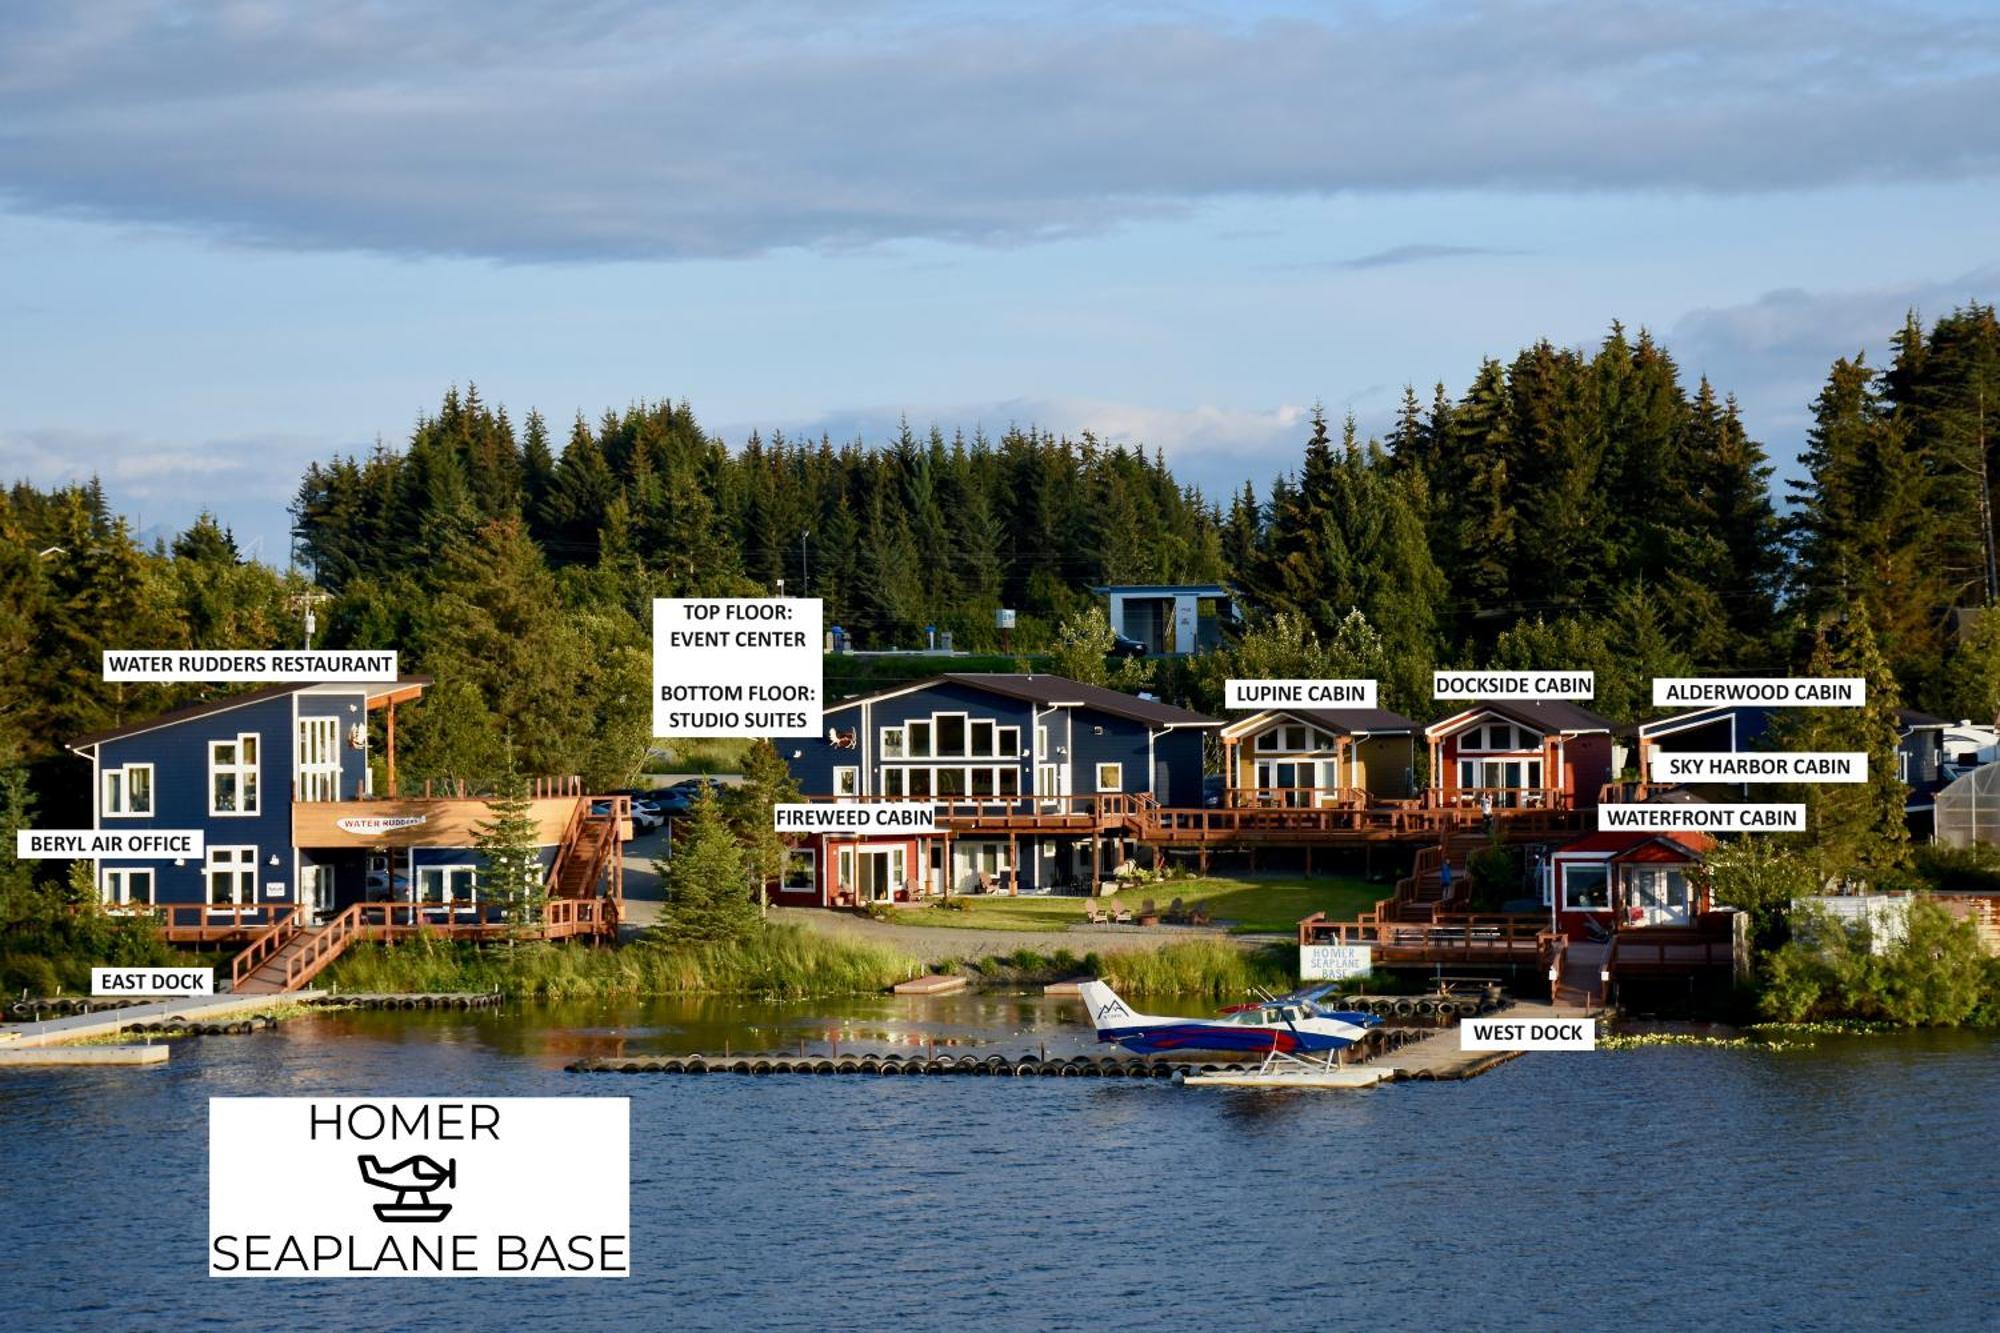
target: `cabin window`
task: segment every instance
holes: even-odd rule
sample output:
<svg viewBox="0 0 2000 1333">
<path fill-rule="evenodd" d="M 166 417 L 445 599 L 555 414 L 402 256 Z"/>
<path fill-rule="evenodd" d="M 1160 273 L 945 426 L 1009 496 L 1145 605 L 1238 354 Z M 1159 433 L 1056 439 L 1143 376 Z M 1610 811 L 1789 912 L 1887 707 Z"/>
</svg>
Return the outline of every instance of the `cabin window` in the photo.
<svg viewBox="0 0 2000 1333">
<path fill-rule="evenodd" d="M 1005 758 L 1015 758 L 1019 756 L 1021 748 L 1021 729 L 1017 726 L 1005 726 L 996 728 L 996 755 Z"/>
<path fill-rule="evenodd" d="M 1563 870 L 1563 910 L 1604 912 L 1611 910 L 1611 896 L 1608 867 L 1601 865 L 1570 865 Z"/>
<path fill-rule="evenodd" d="M 1019 796 L 1020 770 L 1011 766 L 997 770 L 998 786 L 999 794 L 1005 796 Z"/>
<path fill-rule="evenodd" d="M 255 846 L 229 846 L 209 845 L 206 850 L 205 871 L 208 890 L 208 901 L 214 905 L 254 905 L 256 898 L 256 864 L 257 850 Z"/>
<path fill-rule="evenodd" d="M 1282 737 L 1282 727 L 1273 727 L 1256 735 L 1253 744 L 1253 749 L 1274 752 L 1280 750 Z"/>
<path fill-rule="evenodd" d="M 259 737 L 254 733 L 244 733 L 231 740 L 218 740 L 209 742 L 209 814 L 218 816 L 255 815 L 259 809 L 258 777 Z"/>
<path fill-rule="evenodd" d="M 936 753 L 940 757 L 963 757 L 966 753 L 966 727 L 967 719 L 964 714 L 942 714 L 934 716 Z"/>
<path fill-rule="evenodd" d="M 150 764 L 134 764 L 104 770 L 102 812 L 107 817 L 149 816 L 153 814 L 153 786 L 154 766 Z"/>
<path fill-rule="evenodd" d="M 885 760 L 905 758 L 906 733 L 903 727 L 883 727 L 880 733 L 880 757 Z"/>
<path fill-rule="evenodd" d="M 970 769 L 971 787 L 971 794 L 976 797 L 992 797 L 995 793 L 994 771 L 989 768 L 982 767 Z"/>
<path fill-rule="evenodd" d="M 103 883 L 103 900 L 108 904 L 140 904 L 149 905 L 154 902 L 154 870 L 150 868 L 124 867 L 105 867 Z"/>
<path fill-rule="evenodd" d="M 965 779 L 965 770 L 957 768 L 943 768 L 935 771 L 935 796 L 942 798 L 951 798 L 962 797 L 966 794 Z"/>
<path fill-rule="evenodd" d="M 906 727 L 909 757 L 922 759 L 932 757 L 933 725 L 927 721 L 910 722 Z"/>
<path fill-rule="evenodd" d="M 975 720 L 970 723 L 969 730 L 971 743 L 969 753 L 976 757 L 992 757 L 996 754 L 995 745 L 995 726 L 990 720 Z"/>
<path fill-rule="evenodd" d="M 1122 790 L 1122 763 L 1101 763 L 1096 766 L 1096 791 L 1101 792 L 1118 792 Z"/>
<path fill-rule="evenodd" d="M 470 866 L 443 866 L 439 867 L 420 867 L 417 871 L 417 902 L 446 905 L 462 905 L 476 902 L 477 875 L 475 868 Z"/>
<path fill-rule="evenodd" d="M 900 797 L 905 795 L 904 769 L 896 768 L 888 768 L 883 770 L 883 795 L 890 797 Z"/>
<path fill-rule="evenodd" d="M 809 848 L 788 848 L 781 878 L 782 888 L 787 891 L 813 891 L 816 887 L 816 850 Z"/>
<path fill-rule="evenodd" d="M 340 779 L 339 720 L 335 717 L 303 717 L 298 720 L 297 750 L 296 754 L 298 799 L 307 802 L 335 801 L 339 798 Z"/>
<path fill-rule="evenodd" d="M 1334 743 L 1332 739 L 1327 733 L 1317 731 L 1313 732 L 1313 746 L 1316 751 L 1328 751 L 1334 749 Z"/>
<path fill-rule="evenodd" d="M 858 795 L 858 767 L 850 766 L 840 766 L 833 769 L 833 780 L 834 792 L 836 796 L 850 797 Z"/>
<path fill-rule="evenodd" d="M 1295 752 L 1304 750 L 1307 744 L 1305 727 L 1289 726 L 1284 729 L 1284 748 L 1288 751 Z"/>
<path fill-rule="evenodd" d="M 910 769 L 907 774 L 907 795 L 914 797 L 928 797 L 932 795 L 933 787 L 931 771 L 927 769 Z"/>
<path fill-rule="evenodd" d="M 1049 727 L 1042 725 L 1035 728 L 1036 743 L 1036 755 L 1045 760 L 1051 756 Z"/>
</svg>

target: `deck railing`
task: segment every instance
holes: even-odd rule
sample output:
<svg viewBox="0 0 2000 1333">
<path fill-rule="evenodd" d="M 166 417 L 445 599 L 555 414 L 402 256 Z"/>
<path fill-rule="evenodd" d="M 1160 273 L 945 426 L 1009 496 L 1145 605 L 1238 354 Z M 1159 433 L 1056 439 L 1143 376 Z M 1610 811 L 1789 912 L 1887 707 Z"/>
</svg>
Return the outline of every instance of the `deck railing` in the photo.
<svg viewBox="0 0 2000 1333">
<path fill-rule="evenodd" d="M 300 914 L 294 907 L 287 906 L 279 910 L 273 923 L 254 939 L 233 961 L 231 985 L 234 992 L 262 964 L 277 953 L 301 929 Z"/>
<path fill-rule="evenodd" d="M 1425 802 L 1430 808 L 1479 811 L 1482 799 L 1489 799 L 1495 811 L 1567 810 L 1572 806 L 1571 796 L 1564 789 L 1544 787 L 1454 787 L 1447 789 L 1434 786 L 1426 790 Z"/>
<path fill-rule="evenodd" d="M 380 801 L 488 801 L 500 794 L 489 787 L 480 787 L 455 779 L 426 779 L 421 794 L 401 794 L 394 796 L 358 791 L 349 795 L 313 796 L 305 793 L 297 781 L 292 782 L 293 801 L 302 804 L 323 804 Z M 585 794 L 582 778 L 576 775 L 531 777 L 526 783 L 526 796 L 534 800 L 579 797 Z"/>
<path fill-rule="evenodd" d="M 1267 808 L 1271 807 L 1306 808 L 1338 808 L 1367 806 L 1372 799 L 1371 793 L 1362 788 L 1348 787 L 1231 787 L 1225 793 L 1222 803 L 1225 808 Z"/>
</svg>

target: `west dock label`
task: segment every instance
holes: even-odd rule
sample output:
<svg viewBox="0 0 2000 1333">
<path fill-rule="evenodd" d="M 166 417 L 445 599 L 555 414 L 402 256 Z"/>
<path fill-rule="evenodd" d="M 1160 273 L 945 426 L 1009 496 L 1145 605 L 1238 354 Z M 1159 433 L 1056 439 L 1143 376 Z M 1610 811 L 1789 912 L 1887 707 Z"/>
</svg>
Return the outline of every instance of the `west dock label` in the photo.
<svg viewBox="0 0 2000 1333">
<path fill-rule="evenodd" d="M 823 674 L 821 651 L 823 604 L 818 598 L 672 598 L 653 600 L 653 735 L 660 737 L 797 737 L 818 735 L 822 724 Z"/>
</svg>

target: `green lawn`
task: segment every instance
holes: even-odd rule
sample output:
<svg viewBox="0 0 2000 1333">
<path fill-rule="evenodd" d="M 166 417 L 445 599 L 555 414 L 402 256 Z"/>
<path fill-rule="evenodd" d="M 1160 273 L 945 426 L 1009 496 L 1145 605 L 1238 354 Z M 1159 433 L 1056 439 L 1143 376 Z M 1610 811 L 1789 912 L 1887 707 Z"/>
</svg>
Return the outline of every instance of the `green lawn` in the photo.
<svg viewBox="0 0 2000 1333">
<path fill-rule="evenodd" d="M 1247 878 L 1212 877 L 1169 880 L 1094 900 L 1113 912 L 1122 906 L 1138 912 L 1149 897 L 1163 911 L 1178 897 L 1185 906 L 1205 905 L 1213 924 L 1238 933 L 1267 932 L 1290 933 L 1301 918 L 1321 910 L 1334 919 L 1348 919 L 1391 894 L 1392 888 L 1355 878 L 1325 876 L 1305 879 L 1295 877 Z M 929 906 L 898 909 L 890 918 L 900 924 L 1019 931 L 1059 931 L 1083 922 L 1089 898 L 983 896 L 953 898 L 965 911 Z"/>
</svg>

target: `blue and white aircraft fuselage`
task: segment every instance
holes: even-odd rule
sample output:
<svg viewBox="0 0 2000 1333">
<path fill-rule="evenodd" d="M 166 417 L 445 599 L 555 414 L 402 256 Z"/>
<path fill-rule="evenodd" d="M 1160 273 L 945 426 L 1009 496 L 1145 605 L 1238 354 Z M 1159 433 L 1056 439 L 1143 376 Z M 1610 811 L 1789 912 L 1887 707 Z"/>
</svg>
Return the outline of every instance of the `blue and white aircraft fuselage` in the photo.
<svg viewBox="0 0 2000 1333">
<path fill-rule="evenodd" d="M 1098 1039 L 1138 1052 L 1209 1051 L 1290 1055 L 1333 1052 L 1351 1045 L 1382 1021 L 1378 1016 L 1356 1012 L 1320 1010 L 1310 999 L 1292 996 L 1240 1008 L 1214 1020 L 1137 1014 L 1100 980 L 1082 982 L 1078 990 L 1097 1030 Z"/>
</svg>

